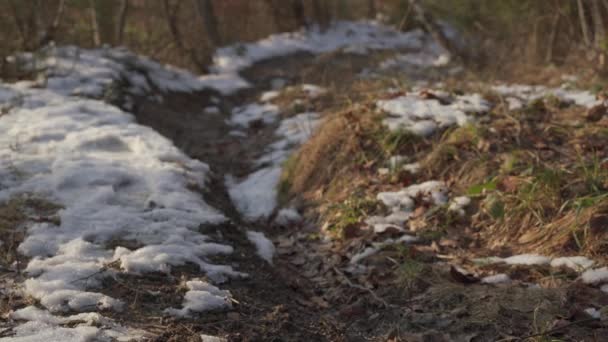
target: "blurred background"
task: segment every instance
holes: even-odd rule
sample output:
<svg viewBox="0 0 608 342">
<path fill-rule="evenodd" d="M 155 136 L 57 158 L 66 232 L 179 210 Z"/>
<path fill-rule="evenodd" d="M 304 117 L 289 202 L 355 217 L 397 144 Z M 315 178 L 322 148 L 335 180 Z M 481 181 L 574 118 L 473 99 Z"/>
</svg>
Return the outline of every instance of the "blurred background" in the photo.
<svg viewBox="0 0 608 342">
<path fill-rule="evenodd" d="M 205 72 L 216 47 L 231 44 L 256 40 L 277 32 L 293 31 L 303 26 L 318 25 L 322 29 L 335 20 L 377 19 L 405 30 L 422 27 L 410 0 L 130 0 L 2 0 L 0 4 L 0 55 L 4 71 L 6 57 L 17 51 L 33 51 L 54 40 L 58 45 L 72 44 L 83 47 L 94 47 L 106 44 L 126 46 L 134 52 L 146 55 L 165 63 L 172 64 L 198 72 Z M 497 73 L 510 70 L 513 64 L 535 66 L 541 65 L 576 66 L 593 64 L 595 70 L 601 73 L 604 69 L 604 54 L 608 47 L 606 39 L 606 21 L 608 17 L 608 0 L 418 0 L 419 5 L 438 22 L 450 23 L 469 43 L 464 51 L 468 64 Z"/>
</svg>

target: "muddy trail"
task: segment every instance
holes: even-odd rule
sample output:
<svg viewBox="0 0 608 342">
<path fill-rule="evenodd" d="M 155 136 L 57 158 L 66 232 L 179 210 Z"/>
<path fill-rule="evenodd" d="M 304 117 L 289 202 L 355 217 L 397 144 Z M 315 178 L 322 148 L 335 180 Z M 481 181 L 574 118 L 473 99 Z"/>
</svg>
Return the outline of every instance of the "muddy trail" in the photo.
<svg viewBox="0 0 608 342">
<path fill-rule="evenodd" d="M 247 136 L 234 136 L 229 133 L 235 128 L 226 122 L 234 108 L 257 100 L 263 92 L 271 89 L 271 80 L 284 79 L 290 85 L 297 85 L 302 79 L 301 70 L 316 63 L 315 56 L 303 54 L 264 62 L 246 71 L 247 79 L 255 87 L 231 97 L 223 97 L 216 93 L 208 92 L 188 94 L 176 93 L 166 96 L 162 105 L 148 97 L 136 98 L 135 114 L 139 123 L 149 126 L 170 139 L 182 150 L 191 157 L 203 160 L 211 166 L 212 174 L 208 189 L 200 190 L 206 201 L 229 216 L 231 223 L 218 227 L 212 226 L 202 232 L 219 240 L 229 240 L 239 252 L 214 262 L 228 263 L 250 276 L 244 280 L 231 280 L 226 286 L 236 300 L 233 311 L 228 313 L 210 313 L 184 323 L 176 323 L 175 327 L 158 335 L 157 340 L 183 341 L 188 338 L 196 340 L 201 333 L 224 337 L 231 341 L 347 341 L 355 340 L 369 333 L 350 328 L 349 317 L 340 316 L 340 306 L 322 299 L 323 294 L 336 289 L 320 286 L 302 275 L 302 270 L 294 260 L 302 259 L 304 251 L 292 249 L 287 257 L 281 256 L 275 258 L 272 266 L 257 257 L 255 247 L 244 237 L 247 230 L 262 231 L 276 242 L 297 235 L 305 236 L 318 233 L 318 228 L 311 226 L 280 227 L 271 223 L 273 217 L 253 222 L 244 219 L 235 207 L 228 193 L 224 177 L 229 174 L 240 178 L 252 172 L 253 161 L 260 157 L 275 139 L 274 133 L 278 125 L 254 122 L 247 131 Z M 219 113 L 209 114 L 203 112 L 212 105 L 220 109 Z"/>
<path fill-rule="evenodd" d="M 359 73 L 369 67 L 374 67 L 377 60 L 366 56 L 344 53 L 331 53 L 323 55 L 300 54 L 263 61 L 241 73 L 253 87 L 234 96 L 224 97 L 217 93 L 211 92 L 165 94 L 161 104 L 149 96 L 134 99 L 134 113 L 139 123 L 150 127 L 172 140 L 174 144 L 191 157 L 199 159 L 210 165 L 212 173 L 207 189 L 200 190 L 206 202 L 219 209 L 231 219 L 229 224 L 204 228 L 201 232 L 220 241 L 230 241 L 238 252 L 224 258 L 211 260 L 221 264 L 228 264 L 250 276 L 245 280 L 234 279 L 223 285 L 235 297 L 234 310 L 227 313 L 207 313 L 191 320 L 168 323 L 171 329 L 161 329 L 148 324 L 151 312 L 140 318 L 142 328 L 159 334 L 156 340 L 182 341 L 187 339 L 198 340 L 200 333 L 225 337 L 229 341 L 357 341 L 382 340 L 399 335 L 398 331 L 408 299 L 393 292 L 390 304 L 372 290 L 340 270 L 346 259 L 336 254 L 334 244 L 323 239 L 320 227 L 312 222 L 299 222 L 289 225 L 273 223 L 277 210 L 269 217 L 254 222 L 243 218 L 230 198 L 224 175 L 243 177 L 251 173 L 254 168 L 253 162 L 267 152 L 267 147 L 276 140 L 275 132 L 279 123 L 266 124 L 261 121 L 251 123 L 245 136 L 229 134 L 235 129 L 227 122 L 234 108 L 257 101 L 263 93 L 273 89 L 273 82 L 280 82 L 282 87 L 298 87 L 302 84 L 313 84 L 331 88 L 337 94 L 344 90 L 353 91 L 349 83 L 356 80 Z M 353 92 L 343 96 L 321 97 L 292 108 L 286 105 L 282 114 L 287 117 L 302 110 L 328 113 L 350 98 L 369 96 Z M 244 237 L 247 230 L 261 231 L 272 239 L 278 250 L 272 266 L 257 257 L 255 247 Z M 189 277 L 198 275 L 196 270 L 186 268 L 177 270 L 177 279 L 181 271 Z M 210 114 L 204 111 L 211 106 L 219 108 L 221 112 Z M 396 52 L 385 51 L 376 54 L 376 58 L 383 58 Z M 409 76 L 416 79 L 423 76 L 418 74 Z M 426 77 L 433 78 L 431 71 Z"/>
<path fill-rule="evenodd" d="M 274 223 L 275 211 L 270 217 L 252 222 L 242 217 L 228 194 L 225 175 L 244 177 L 255 169 L 254 163 L 276 139 L 274 133 L 279 123 L 253 122 L 246 130 L 246 135 L 230 134 L 235 129 L 227 121 L 233 108 L 254 102 L 278 80 L 289 87 L 309 83 L 331 88 L 334 96 L 301 103 L 296 111 L 284 106 L 281 115 L 289 116 L 298 111 L 314 111 L 327 114 L 340 107 L 343 98 L 335 95 L 347 90 L 350 98 L 357 98 L 357 91 L 352 85 L 357 75 L 368 67 L 374 67 L 374 58 L 342 53 L 334 53 L 318 56 L 304 54 L 274 59 L 259 63 L 242 73 L 254 87 L 235 96 L 225 97 L 209 92 L 189 94 L 173 93 L 162 104 L 142 98 L 135 100 L 137 121 L 153 128 L 170 139 L 188 155 L 207 162 L 214 173 L 208 187 L 202 194 L 207 202 L 225 212 L 232 222 L 219 227 L 204 228 L 204 233 L 219 240 L 227 239 L 237 246 L 238 253 L 218 260 L 250 275 L 248 279 L 232 280 L 223 286 L 236 298 L 232 311 L 221 313 L 207 313 L 195 319 L 162 323 L 171 329 L 159 329 L 157 340 L 181 341 L 188 339 L 196 340 L 201 332 L 224 337 L 231 341 L 483 341 L 540 340 L 546 336 L 566 336 L 568 341 L 601 341 L 606 332 L 605 325 L 583 313 L 590 303 L 602 303 L 608 299 L 600 291 L 581 285 L 575 273 L 569 272 L 556 276 L 571 280 L 552 287 L 532 290 L 529 281 L 556 277 L 544 266 L 508 266 L 510 274 L 520 276 L 516 283 L 497 286 L 481 283 L 478 278 L 453 265 L 464 264 L 469 256 L 456 251 L 465 243 L 471 255 L 485 255 L 477 236 L 468 229 L 460 231 L 456 239 L 444 239 L 439 242 L 423 239 L 413 248 L 389 248 L 383 255 L 373 258 L 371 274 L 362 275 L 349 261 L 353 246 L 363 250 L 367 244 L 365 236 L 359 236 L 347 243 L 328 239 L 313 220 L 284 225 Z M 247 230 L 261 231 L 272 239 L 277 249 L 272 266 L 257 257 L 255 247 L 244 237 Z M 439 79 L 441 71 L 429 71 L 423 75 L 417 69 L 402 76 L 419 80 L 425 76 L 430 82 Z M 221 110 L 212 114 L 204 113 L 209 106 L 215 106 Z M 504 270 L 504 266 L 490 267 L 490 274 Z M 197 272 L 186 268 L 179 271 L 192 276 Z M 142 326 L 150 332 L 154 330 L 142 320 Z"/>
<path fill-rule="evenodd" d="M 539 87 L 491 81 L 453 61 L 423 31 L 399 32 L 373 24 L 345 22 L 326 32 L 308 31 L 275 35 L 258 42 L 219 49 L 212 74 L 200 75 L 160 64 L 122 49 L 52 48 L 42 62 L 44 76 L 0 87 L 0 157 L 0 318 L 0 340 L 20 342 L 53 340 L 160 341 L 605 341 L 608 334 L 608 129 L 608 103 L 605 94 L 592 92 L 587 80 L 558 72 Z M 28 54 L 24 61 L 40 62 Z"/>
</svg>

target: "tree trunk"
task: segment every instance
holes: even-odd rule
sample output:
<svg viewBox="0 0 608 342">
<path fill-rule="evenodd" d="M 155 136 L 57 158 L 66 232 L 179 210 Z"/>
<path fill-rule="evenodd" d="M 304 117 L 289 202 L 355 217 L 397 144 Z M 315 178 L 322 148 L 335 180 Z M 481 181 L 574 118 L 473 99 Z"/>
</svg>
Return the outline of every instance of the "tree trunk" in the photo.
<svg viewBox="0 0 608 342">
<path fill-rule="evenodd" d="M 297 28 L 298 29 L 307 26 L 307 23 L 304 9 L 304 5 L 303 0 L 292 0 L 291 5 L 293 13 L 296 22 Z"/>
<path fill-rule="evenodd" d="M 442 30 L 440 26 L 435 22 L 431 15 L 426 12 L 423 7 L 419 4 L 417 0 L 409 0 L 411 6 L 419 21 L 423 24 L 425 28 L 431 35 L 436 42 L 443 48 L 449 52 L 452 56 L 457 58 L 464 62 L 464 57 L 450 41 L 445 35 Z"/>
<path fill-rule="evenodd" d="M 589 31 L 587 20 L 585 14 L 584 6 L 582 0 L 577 0 L 578 11 L 582 34 L 585 45 L 590 46 L 591 44 L 590 36 Z"/>
<path fill-rule="evenodd" d="M 367 17 L 370 19 L 375 19 L 376 17 L 377 12 L 376 9 L 375 0 L 368 0 L 367 3 Z"/>
<path fill-rule="evenodd" d="M 599 0 L 591 0 L 592 10 L 592 19 L 594 30 L 594 45 L 597 52 L 599 70 L 600 69 L 604 70 L 606 62 L 605 44 L 606 40 L 606 32 L 604 26 L 604 22 L 600 7 Z"/>
<path fill-rule="evenodd" d="M 211 0 L 196 0 L 196 6 L 200 17 L 203 22 L 204 28 L 207 34 L 207 36 L 213 47 L 217 47 L 221 45 L 221 37 L 219 33 L 217 21 L 214 11 L 213 4 Z"/>
<path fill-rule="evenodd" d="M 117 45 L 122 45 L 123 41 L 124 32 L 126 24 L 127 15 L 129 10 L 129 0 L 121 0 L 120 8 L 118 16 L 118 21 L 115 41 Z"/>
<path fill-rule="evenodd" d="M 606 34 L 604 26 L 604 23 L 599 2 L 599 0 L 591 0 L 592 10 L 591 12 L 592 16 L 592 21 L 594 29 L 594 41 L 596 48 L 601 48 L 604 43 L 606 38 Z"/>
<path fill-rule="evenodd" d="M 554 15 L 554 17 L 552 23 L 552 25 L 548 43 L 547 52 L 545 58 L 545 62 L 550 64 L 553 60 L 553 51 L 555 44 L 557 36 L 557 33 L 561 16 L 559 12 Z"/>
<path fill-rule="evenodd" d="M 330 19 L 329 16 L 329 11 L 327 7 L 327 2 L 319 0 L 313 0 L 313 11 L 315 19 L 319 26 L 322 32 L 328 28 Z"/>
<path fill-rule="evenodd" d="M 189 48 L 185 46 L 183 42 L 182 37 L 177 24 L 177 15 L 180 3 L 182 2 L 178 1 L 176 7 L 173 11 L 168 0 L 163 0 L 164 11 L 167 24 L 173 38 L 173 40 L 178 50 L 185 54 L 189 55 L 191 61 L 197 69 L 201 72 L 208 72 L 206 63 L 199 58 L 194 49 Z"/>
<path fill-rule="evenodd" d="M 63 15 L 65 7 L 65 0 L 59 0 L 58 7 L 55 16 L 52 22 L 43 34 L 37 43 L 37 47 L 42 47 L 52 41 L 56 38 L 55 36 Z"/>
<path fill-rule="evenodd" d="M 100 46 L 101 44 L 100 34 L 99 29 L 98 23 L 97 12 L 95 5 L 95 1 L 93 0 L 89 0 L 89 11 L 91 24 L 92 36 L 93 45 L 96 47 Z"/>
</svg>

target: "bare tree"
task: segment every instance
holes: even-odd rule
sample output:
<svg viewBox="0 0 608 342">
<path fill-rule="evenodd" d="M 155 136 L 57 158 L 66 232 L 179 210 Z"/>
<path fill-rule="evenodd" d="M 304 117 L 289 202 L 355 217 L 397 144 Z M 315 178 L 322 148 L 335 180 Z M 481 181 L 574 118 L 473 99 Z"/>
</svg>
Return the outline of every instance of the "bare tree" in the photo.
<svg viewBox="0 0 608 342">
<path fill-rule="evenodd" d="M 464 57 L 461 52 L 452 43 L 445 35 L 443 31 L 439 25 L 435 21 L 433 17 L 421 6 L 417 0 L 408 0 L 411 6 L 419 21 L 423 24 L 425 28 L 430 34 L 437 43 L 446 50 L 452 55 L 464 62 Z"/>
<path fill-rule="evenodd" d="M 589 30 L 584 7 L 582 0 L 577 0 L 578 12 L 581 29 L 583 36 L 584 43 L 588 46 L 590 46 L 591 42 Z"/>
<path fill-rule="evenodd" d="M 296 23 L 297 27 L 299 28 L 307 26 L 307 23 L 305 13 L 303 0 L 292 0 L 291 3 L 292 10 Z"/>
<path fill-rule="evenodd" d="M 328 1 L 314 0 L 312 2 L 313 8 L 313 12 L 315 19 L 319 26 L 322 31 L 325 31 L 329 25 L 330 19 L 329 9 L 328 6 Z"/>
<path fill-rule="evenodd" d="M 207 63 L 200 58 L 197 54 L 195 50 L 186 46 L 183 41 L 182 36 L 177 23 L 178 19 L 179 6 L 184 2 L 178 1 L 175 6 L 171 6 L 170 0 L 163 0 L 164 11 L 165 13 L 165 17 L 169 30 L 172 36 L 177 49 L 189 56 L 191 61 L 196 67 L 199 71 L 203 72 L 207 72 Z"/>
<path fill-rule="evenodd" d="M 53 20 L 49 26 L 40 38 L 37 44 L 37 47 L 41 47 L 47 44 L 56 38 L 55 36 L 58 28 L 60 24 L 65 8 L 65 0 L 59 0 L 58 6 Z"/>
<path fill-rule="evenodd" d="M 89 0 L 89 13 L 91 24 L 91 29 L 93 44 L 96 47 L 101 45 L 101 41 L 98 21 L 97 14 L 97 12 L 94 0 Z"/>
<path fill-rule="evenodd" d="M 116 35 L 115 42 L 117 45 L 121 45 L 123 43 L 123 39 L 126 22 L 127 15 L 129 10 L 129 0 L 121 0 L 120 7 L 118 14 L 118 22 L 116 28 Z"/>
<path fill-rule="evenodd" d="M 377 12 L 376 7 L 375 0 L 368 0 L 367 3 L 367 17 L 370 19 L 375 19 L 376 17 Z"/>
<path fill-rule="evenodd" d="M 284 6 L 286 0 L 266 0 L 266 2 L 271 11 L 277 30 L 282 32 L 291 30 L 306 26 L 306 18 L 305 16 L 303 0 L 288 0 L 287 2 L 288 6 Z M 295 21 L 295 27 L 287 24 L 291 20 Z M 283 10 L 284 7 L 286 11 Z"/>
<path fill-rule="evenodd" d="M 200 17 L 203 22 L 203 25 L 206 32 L 209 40 L 214 47 L 221 46 L 221 37 L 219 33 L 217 21 L 214 10 L 212 0 L 195 0 L 196 7 Z"/>
</svg>

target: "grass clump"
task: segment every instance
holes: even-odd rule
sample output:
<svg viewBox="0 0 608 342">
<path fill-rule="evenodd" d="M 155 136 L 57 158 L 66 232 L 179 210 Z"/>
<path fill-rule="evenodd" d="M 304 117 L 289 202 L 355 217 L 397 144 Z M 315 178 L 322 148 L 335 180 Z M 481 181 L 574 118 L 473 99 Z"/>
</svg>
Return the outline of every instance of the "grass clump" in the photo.
<svg viewBox="0 0 608 342">
<path fill-rule="evenodd" d="M 363 223 L 364 219 L 382 210 L 383 208 L 382 204 L 373 198 L 366 197 L 360 194 L 355 194 L 340 203 L 330 205 L 328 209 L 328 221 L 327 230 L 334 235 L 341 237 L 347 228 L 357 226 Z"/>
</svg>

